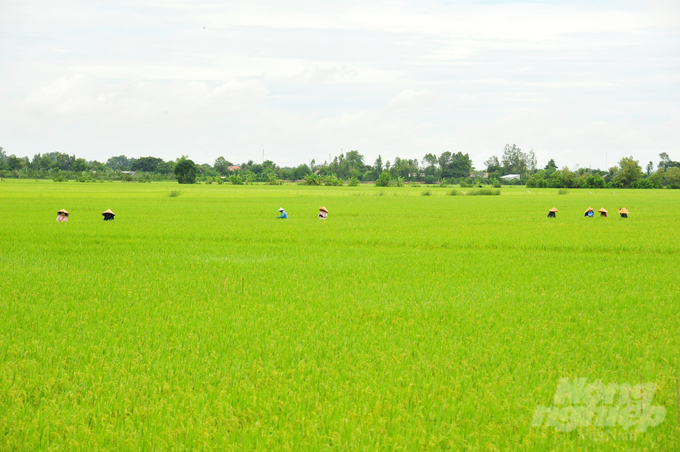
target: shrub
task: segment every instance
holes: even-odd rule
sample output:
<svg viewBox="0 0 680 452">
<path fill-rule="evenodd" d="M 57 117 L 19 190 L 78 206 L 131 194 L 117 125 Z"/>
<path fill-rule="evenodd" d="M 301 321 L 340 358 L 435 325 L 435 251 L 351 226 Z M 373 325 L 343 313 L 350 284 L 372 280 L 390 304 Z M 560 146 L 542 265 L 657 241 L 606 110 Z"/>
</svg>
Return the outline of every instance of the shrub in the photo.
<svg viewBox="0 0 680 452">
<path fill-rule="evenodd" d="M 352 177 L 349 181 L 349 186 L 357 186 L 359 185 L 359 181 L 357 177 Z"/>
<path fill-rule="evenodd" d="M 468 186 L 468 185 L 465 181 L 461 179 L 460 183 L 459 181 L 459 186 L 462 188 L 467 188 Z"/>
<path fill-rule="evenodd" d="M 496 195 L 500 195 L 501 190 L 499 189 L 493 189 L 485 188 L 483 189 L 473 190 L 467 193 L 468 196 L 485 196 Z"/>
<path fill-rule="evenodd" d="M 335 174 L 329 174 L 331 175 L 327 175 L 324 179 L 324 185 L 329 186 L 342 186 L 343 184 L 342 180 L 338 179 Z"/>
<path fill-rule="evenodd" d="M 318 175 L 314 173 L 310 173 L 312 174 L 308 174 L 304 175 L 305 185 L 319 185 L 320 183 L 320 179 Z"/>
<path fill-rule="evenodd" d="M 282 183 L 282 181 L 278 179 L 275 173 L 270 173 L 268 177 L 268 179 L 267 183 L 270 185 L 281 185 Z"/>
<path fill-rule="evenodd" d="M 634 182 L 631 184 L 631 188 L 638 189 L 652 189 L 654 188 L 654 184 L 652 180 L 648 178 L 644 178 L 646 179 L 639 179 Z"/>
<path fill-rule="evenodd" d="M 387 187 L 391 185 L 391 177 L 389 173 L 385 171 L 380 175 L 380 176 L 375 182 L 375 186 L 383 187 Z"/>
<path fill-rule="evenodd" d="M 177 197 L 181 195 L 182 193 L 182 191 L 180 190 L 174 190 L 170 192 L 169 197 Z"/>
<path fill-rule="evenodd" d="M 447 195 L 452 196 L 457 196 L 459 195 L 459 191 L 455 189 L 448 191 L 447 194 Z"/>
<path fill-rule="evenodd" d="M 53 179 L 54 182 L 66 182 L 66 178 L 62 175 L 60 174 L 56 176 Z"/>
<path fill-rule="evenodd" d="M 230 177 L 230 181 L 232 184 L 233 185 L 242 185 L 243 183 L 243 181 L 240 175 L 233 175 L 231 176 Z"/>
<path fill-rule="evenodd" d="M 421 193 L 422 196 L 431 196 L 432 194 L 431 190 L 426 190 Z"/>
<path fill-rule="evenodd" d="M 563 188 L 562 190 L 561 188 L 558 192 L 559 195 L 564 195 L 568 194 L 568 190 Z"/>
</svg>

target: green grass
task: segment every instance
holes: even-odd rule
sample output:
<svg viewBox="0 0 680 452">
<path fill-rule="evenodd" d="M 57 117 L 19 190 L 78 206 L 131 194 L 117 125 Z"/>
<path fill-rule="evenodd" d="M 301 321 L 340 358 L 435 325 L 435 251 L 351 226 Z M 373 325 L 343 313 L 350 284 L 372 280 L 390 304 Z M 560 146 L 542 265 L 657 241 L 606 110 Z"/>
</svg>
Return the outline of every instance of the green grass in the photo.
<svg viewBox="0 0 680 452">
<path fill-rule="evenodd" d="M 550 189 L 503 188 L 500 196 L 446 196 L 450 191 L 432 186 L 430 196 L 405 188 L 205 185 L 181 186 L 182 196 L 169 197 L 178 184 L 88 184 L 3 180 L 0 191 L 0 450 L 95 449 L 436 450 L 678 450 L 680 443 L 676 391 L 680 345 L 679 308 L 680 190 L 572 190 L 567 198 Z M 595 436 L 603 429 L 581 429 L 566 433 L 530 426 L 537 405 L 551 405 L 559 378 L 586 377 L 606 383 L 657 383 L 654 404 L 666 408 L 666 420 L 630 441 Z M 609 209 L 611 218 L 582 218 L 587 206 Z M 56 223 L 56 212 L 63 207 L 71 213 L 68 223 Z M 104 223 L 101 213 L 111 207 L 117 220 Z M 327 221 L 316 220 L 321 204 L 330 210 Z M 290 220 L 275 220 L 279 206 L 287 209 Z M 631 213 L 627 220 L 617 217 L 616 209 L 625 206 Z M 560 210 L 554 220 L 545 217 L 553 205 Z"/>
</svg>

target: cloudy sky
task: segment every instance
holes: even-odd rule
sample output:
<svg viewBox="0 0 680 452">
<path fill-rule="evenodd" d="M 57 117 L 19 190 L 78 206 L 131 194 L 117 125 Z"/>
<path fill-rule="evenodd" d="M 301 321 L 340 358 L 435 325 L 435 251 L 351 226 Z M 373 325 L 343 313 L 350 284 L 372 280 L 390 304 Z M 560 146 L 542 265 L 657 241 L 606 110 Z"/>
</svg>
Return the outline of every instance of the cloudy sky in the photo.
<svg viewBox="0 0 680 452">
<path fill-rule="evenodd" d="M 506 142 L 535 152 L 541 166 L 553 157 L 559 166 L 604 168 L 631 154 L 643 165 L 663 152 L 680 161 L 680 2 L 676 0 L 620 1 L 513 1 L 491 0 L 448 1 L 298 0 L 280 1 L 122 0 L 102 1 L 0 0 L 0 144 L 8 154 L 29 155 L 57 150 L 100 162 L 113 155 L 150 156 L 174 159 L 184 154 L 200 163 L 211 163 L 220 155 L 233 162 L 270 159 L 282 166 L 326 160 L 342 151 L 359 150 L 370 164 L 380 154 L 384 158 L 422 158 L 425 153 L 468 152 L 478 169 L 491 154 L 501 155 Z"/>
</svg>

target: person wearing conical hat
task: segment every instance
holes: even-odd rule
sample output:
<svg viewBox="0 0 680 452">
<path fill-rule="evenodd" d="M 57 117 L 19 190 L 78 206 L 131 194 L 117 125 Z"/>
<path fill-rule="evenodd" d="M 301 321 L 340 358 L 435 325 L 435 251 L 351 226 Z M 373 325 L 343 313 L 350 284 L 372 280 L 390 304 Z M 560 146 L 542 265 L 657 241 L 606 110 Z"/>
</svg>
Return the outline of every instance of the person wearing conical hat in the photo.
<svg viewBox="0 0 680 452">
<path fill-rule="evenodd" d="M 282 214 L 279 216 L 275 218 L 279 219 L 288 219 L 288 216 L 284 209 L 282 207 L 277 210 Z"/>
<path fill-rule="evenodd" d="M 625 207 L 618 210 L 618 213 L 619 211 L 621 217 L 624 218 L 628 218 L 628 213 L 629 213 Z"/>
<path fill-rule="evenodd" d="M 106 210 L 106 211 L 101 214 L 104 216 L 104 221 L 113 221 L 114 219 L 115 214 L 109 209 Z"/>
<path fill-rule="evenodd" d="M 600 216 L 603 217 L 608 217 L 608 211 L 606 209 L 602 208 L 600 210 L 599 208 Z"/>
<path fill-rule="evenodd" d="M 556 216 L 556 212 L 559 210 L 554 207 L 549 210 L 548 218 L 555 218 Z"/>
<path fill-rule="evenodd" d="M 62 209 L 58 211 L 58 215 L 56 221 L 59 222 L 67 222 L 68 220 L 69 213 L 64 209 Z"/>
<path fill-rule="evenodd" d="M 328 214 L 328 210 L 323 206 L 319 208 L 320 211 L 318 217 L 320 219 L 327 219 Z"/>
<path fill-rule="evenodd" d="M 587 217 L 594 217 L 594 209 L 591 207 L 589 207 L 585 212 L 584 216 Z"/>
</svg>

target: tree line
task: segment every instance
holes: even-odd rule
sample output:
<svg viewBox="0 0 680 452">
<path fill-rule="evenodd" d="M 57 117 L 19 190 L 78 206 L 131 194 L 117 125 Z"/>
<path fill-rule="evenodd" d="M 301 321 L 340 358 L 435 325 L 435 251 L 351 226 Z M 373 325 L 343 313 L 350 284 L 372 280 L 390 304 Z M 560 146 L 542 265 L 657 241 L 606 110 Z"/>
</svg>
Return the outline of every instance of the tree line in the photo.
<svg viewBox="0 0 680 452">
<path fill-rule="evenodd" d="M 438 156 L 432 153 L 425 154 L 421 160 L 396 158 L 385 161 L 380 156 L 371 164 L 356 150 L 341 153 L 329 161 L 317 164 L 315 160 L 292 167 L 280 167 L 270 160 L 257 164 L 251 160 L 238 164 L 233 163 L 221 156 L 212 164 L 197 164 L 185 156 L 168 161 L 152 156 L 136 158 L 120 155 L 109 158 L 106 162 L 92 161 L 59 152 L 36 154 L 32 159 L 10 155 L 0 146 L 0 177 L 33 178 L 51 178 L 56 181 L 76 180 L 82 182 L 113 180 L 148 182 L 152 180 L 176 180 L 181 183 L 219 183 L 246 184 L 256 182 L 278 184 L 284 180 L 295 181 L 311 185 L 357 185 L 363 182 L 372 182 L 379 186 L 400 185 L 407 183 L 478 185 L 484 184 L 498 186 L 502 184 L 524 185 L 528 187 L 575 188 L 680 188 L 680 162 L 671 160 L 667 153 L 661 153 L 656 169 L 651 161 L 643 168 L 632 156 L 622 158 L 617 164 L 605 170 L 580 168 L 572 170 L 565 166 L 560 169 L 552 158 L 544 168 L 539 168 L 534 151 L 525 152 L 514 144 L 507 144 L 500 157 L 493 155 L 485 161 L 483 169 L 476 170 L 468 154 L 444 152 Z"/>
</svg>

